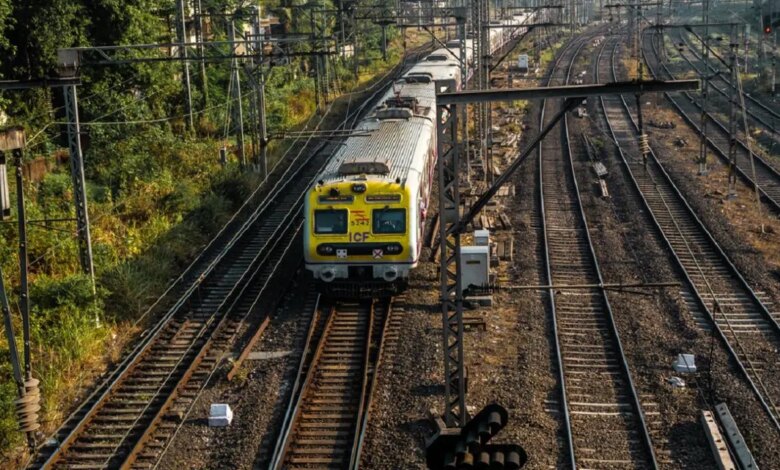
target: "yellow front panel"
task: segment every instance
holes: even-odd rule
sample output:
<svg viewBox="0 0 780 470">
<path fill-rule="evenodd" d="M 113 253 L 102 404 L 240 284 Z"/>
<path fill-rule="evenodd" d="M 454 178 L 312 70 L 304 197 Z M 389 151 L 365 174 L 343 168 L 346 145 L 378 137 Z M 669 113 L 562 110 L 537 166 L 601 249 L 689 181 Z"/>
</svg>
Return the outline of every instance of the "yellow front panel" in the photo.
<svg viewBox="0 0 780 470">
<path fill-rule="evenodd" d="M 409 203 L 410 198 L 406 190 L 399 184 L 390 182 L 366 181 L 352 181 L 321 185 L 317 187 L 309 193 L 308 236 L 310 236 L 308 258 L 309 262 L 342 263 L 404 262 L 410 260 L 414 250 L 408 243 L 410 230 L 417 230 L 411 226 Z M 379 253 L 372 249 L 369 253 L 360 255 L 350 254 L 346 256 L 321 255 L 317 253 L 317 246 L 321 244 L 331 244 L 353 248 L 378 243 L 395 243 L 401 244 L 403 251 L 399 254 Z M 406 209 L 405 229 L 402 233 L 375 233 L 372 225 L 372 211 L 384 209 Z M 346 233 L 315 233 L 315 218 L 314 214 L 316 210 L 346 210 L 348 214 Z M 361 184 L 366 189 L 361 191 Z"/>
</svg>

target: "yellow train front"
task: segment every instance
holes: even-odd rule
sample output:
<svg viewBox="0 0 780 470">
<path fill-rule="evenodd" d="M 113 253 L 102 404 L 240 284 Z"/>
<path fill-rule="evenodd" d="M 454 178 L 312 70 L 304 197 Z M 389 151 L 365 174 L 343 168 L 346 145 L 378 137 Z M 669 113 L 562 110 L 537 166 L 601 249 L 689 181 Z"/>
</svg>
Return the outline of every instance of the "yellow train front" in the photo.
<svg viewBox="0 0 780 470">
<path fill-rule="evenodd" d="M 305 207 L 306 218 L 304 240 L 305 265 L 322 290 L 332 295 L 352 297 L 390 295 L 405 288 L 410 272 L 419 262 L 423 226 L 427 216 L 432 177 L 435 166 L 434 108 L 435 92 L 433 83 L 414 82 L 397 84 L 396 90 L 387 94 L 374 112 L 357 126 L 357 130 L 366 134 L 349 138 L 320 174 L 307 196 Z"/>
</svg>

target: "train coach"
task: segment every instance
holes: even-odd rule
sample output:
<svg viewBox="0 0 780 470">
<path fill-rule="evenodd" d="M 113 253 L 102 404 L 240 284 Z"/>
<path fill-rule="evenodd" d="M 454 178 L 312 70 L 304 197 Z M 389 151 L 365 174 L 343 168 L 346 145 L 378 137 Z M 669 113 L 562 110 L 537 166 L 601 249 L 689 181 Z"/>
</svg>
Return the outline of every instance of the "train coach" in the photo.
<svg viewBox="0 0 780 470">
<path fill-rule="evenodd" d="M 390 293 L 403 289 L 410 271 L 419 261 L 423 228 L 426 220 L 435 162 L 435 72 L 419 69 L 405 80 L 394 85 L 394 89 L 384 96 L 379 106 L 355 128 L 367 135 L 350 137 L 326 166 L 309 192 L 305 204 L 306 215 L 304 245 L 306 269 L 333 294 L 358 295 L 383 289 Z"/>
<path fill-rule="evenodd" d="M 405 289 L 411 270 L 419 263 L 424 228 L 429 212 L 431 189 L 436 163 L 436 91 L 460 90 L 460 52 L 457 47 L 436 50 L 411 67 L 382 98 L 377 106 L 356 126 L 354 135 L 347 138 L 316 179 L 305 200 L 304 250 L 305 268 L 317 282 L 320 289 L 334 295 L 354 297 L 392 294 Z M 515 35 L 510 29 L 497 28 L 491 32 L 491 46 L 501 47 Z"/>
</svg>

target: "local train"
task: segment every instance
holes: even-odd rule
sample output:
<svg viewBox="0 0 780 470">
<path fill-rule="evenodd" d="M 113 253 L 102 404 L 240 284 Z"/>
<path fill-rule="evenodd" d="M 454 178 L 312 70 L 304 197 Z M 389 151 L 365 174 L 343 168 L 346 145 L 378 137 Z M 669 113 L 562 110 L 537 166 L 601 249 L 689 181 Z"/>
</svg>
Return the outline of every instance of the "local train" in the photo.
<svg viewBox="0 0 780 470">
<path fill-rule="evenodd" d="M 436 91 L 456 91 L 462 88 L 460 66 L 460 41 L 453 41 L 445 48 L 435 50 L 410 67 L 355 128 L 356 135 L 346 139 L 315 180 L 305 199 L 304 251 L 305 267 L 323 290 L 338 295 L 352 296 L 381 295 L 400 291 L 406 287 L 411 269 L 417 266 L 421 253 L 424 227 L 430 212 L 430 198 L 437 158 L 436 137 Z M 526 29 L 520 28 L 490 28 L 491 51 L 498 50 Z M 527 20 L 526 15 L 518 15 L 501 21 L 507 25 L 521 24 Z M 472 63 L 472 39 L 467 39 L 466 64 Z"/>
</svg>

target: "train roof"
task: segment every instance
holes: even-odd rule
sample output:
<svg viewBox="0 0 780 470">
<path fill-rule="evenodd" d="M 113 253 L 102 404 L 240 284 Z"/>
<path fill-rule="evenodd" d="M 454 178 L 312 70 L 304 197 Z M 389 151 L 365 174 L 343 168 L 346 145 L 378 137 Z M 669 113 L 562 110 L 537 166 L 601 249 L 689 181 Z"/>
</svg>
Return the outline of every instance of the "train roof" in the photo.
<svg viewBox="0 0 780 470">
<path fill-rule="evenodd" d="M 343 146 L 328 163 L 317 179 L 326 182 L 338 181 L 364 175 L 369 179 L 380 179 L 405 181 L 415 166 L 415 158 L 421 155 L 426 155 L 432 134 L 431 130 L 435 117 L 435 93 L 433 84 L 402 84 L 401 87 L 387 93 L 380 104 L 369 117 L 361 121 L 355 129 L 356 132 L 367 131 L 368 135 L 348 137 Z M 414 109 L 405 107 L 411 105 Z"/>
<path fill-rule="evenodd" d="M 417 75 L 429 76 L 433 80 L 447 80 L 456 79 L 460 74 L 459 62 L 436 63 L 432 62 L 430 63 L 419 63 L 410 69 L 404 76 L 404 78 Z"/>
</svg>

